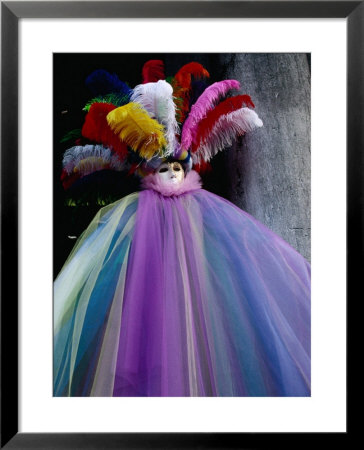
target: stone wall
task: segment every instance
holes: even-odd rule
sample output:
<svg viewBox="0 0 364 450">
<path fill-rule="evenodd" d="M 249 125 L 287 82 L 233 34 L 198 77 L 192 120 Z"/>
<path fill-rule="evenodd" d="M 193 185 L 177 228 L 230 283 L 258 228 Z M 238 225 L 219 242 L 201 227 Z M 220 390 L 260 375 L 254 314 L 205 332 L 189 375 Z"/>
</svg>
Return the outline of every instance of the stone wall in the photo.
<svg viewBox="0 0 364 450">
<path fill-rule="evenodd" d="M 310 144 L 310 64 L 309 55 L 303 54 L 235 54 L 221 56 L 221 79 L 234 78 L 241 82 L 242 92 L 251 95 L 257 111 L 265 126 L 242 138 L 230 149 L 226 152 L 223 159 L 229 181 L 227 185 L 227 195 L 231 201 L 252 215 L 282 237 L 310 261 L 310 163 L 311 159 Z"/>
</svg>

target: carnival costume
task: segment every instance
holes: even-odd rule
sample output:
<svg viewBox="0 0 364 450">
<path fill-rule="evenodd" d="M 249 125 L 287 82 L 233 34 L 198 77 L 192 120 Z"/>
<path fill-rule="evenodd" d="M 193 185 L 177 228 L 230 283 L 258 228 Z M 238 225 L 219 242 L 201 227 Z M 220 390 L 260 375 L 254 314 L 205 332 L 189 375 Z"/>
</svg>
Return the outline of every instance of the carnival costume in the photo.
<svg viewBox="0 0 364 450">
<path fill-rule="evenodd" d="M 143 83 L 131 90 L 115 76 L 102 71 L 95 72 L 89 79 L 91 87 L 107 80 L 110 90 L 94 98 L 88 105 L 82 134 L 91 143 L 73 146 L 64 155 L 62 180 L 65 187 L 97 170 L 127 170 L 141 177 L 142 190 L 102 208 L 79 239 L 55 282 L 54 289 L 54 396 L 310 396 L 310 267 L 308 262 L 283 240 L 248 214 L 224 199 L 203 189 L 199 173 L 214 155 L 231 144 L 235 138 L 263 125 L 249 96 L 239 95 L 226 98 L 227 94 L 241 87 L 237 80 L 226 80 L 207 86 L 208 73 L 198 62 L 184 65 L 172 79 L 165 80 L 162 61 L 147 61 L 143 69 Z M 191 104 L 194 83 L 200 90 L 198 98 Z"/>
</svg>

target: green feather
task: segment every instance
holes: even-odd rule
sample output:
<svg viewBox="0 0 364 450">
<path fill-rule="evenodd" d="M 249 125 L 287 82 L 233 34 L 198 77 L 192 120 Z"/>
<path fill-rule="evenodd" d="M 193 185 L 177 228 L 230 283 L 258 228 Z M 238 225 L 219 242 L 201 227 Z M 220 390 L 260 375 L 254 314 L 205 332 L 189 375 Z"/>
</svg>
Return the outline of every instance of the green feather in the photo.
<svg viewBox="0 0 364 450">
<path fill-rule="evenodd" d="M 166 77 L 165 81 L 172 85 L 173 87 L 174 77 L 172 76 L 168 76 L 170 77 Z"/>
<path fill-rule="evenodd" d="M 76 129 L 69 131 L 60 141 L 60 143 L 64 143 L 69 141 L 71 140 L 75 140 L 82 137 L 81 130 L 82 129 Z"/>
<path fill-rule="evenodd" d="M 114 105 L 118 107 L 126 104 L 129 103 L 130 99 L 129 95 L 115 93 L 112 93 L 108 94 L 96 97 L 88 101 L 83 109 L 83 110 L 88 112 L 93 103 L 109 103 Z"/>
</svg>

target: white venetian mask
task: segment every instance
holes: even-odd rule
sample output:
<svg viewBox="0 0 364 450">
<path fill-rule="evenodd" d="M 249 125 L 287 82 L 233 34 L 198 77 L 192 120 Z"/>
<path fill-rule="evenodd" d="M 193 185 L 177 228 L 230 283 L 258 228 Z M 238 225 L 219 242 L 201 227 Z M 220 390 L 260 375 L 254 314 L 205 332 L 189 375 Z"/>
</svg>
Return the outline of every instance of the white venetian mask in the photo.
<svg viewBox="0 0 364 450">
<path fill-rule="evenodd" d="M 155 173 L 162 183 L 166 185 L 172 185 L 170 184 L 176 185 L 181 183 L 184 179 L 184 171 L 182 166 L 179 162 L 175 161 L 176 162 L 170 162 L 162 163 L 156 171 Z"/>
</svg>

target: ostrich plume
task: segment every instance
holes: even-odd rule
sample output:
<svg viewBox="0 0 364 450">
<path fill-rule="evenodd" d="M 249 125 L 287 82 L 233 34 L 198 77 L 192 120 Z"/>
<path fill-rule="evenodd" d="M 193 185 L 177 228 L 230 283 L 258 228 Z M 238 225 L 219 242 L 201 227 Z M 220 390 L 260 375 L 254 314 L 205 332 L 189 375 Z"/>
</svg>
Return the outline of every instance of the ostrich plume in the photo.
<svg viewBox="0 0 364 450">
<path fill-rule="evenodd" d="M 150 60 L 145 63 L 143 67 L 142 72 L 143 83 L 155 82 L 165 78 L 164 69 L 164 62 L 161 60 Z"/>
<path fill-rule="evenodd" d="M 193 135 L 196 131 L 198 122 L 204 118 L 209 110 L 214 108 L 221 97 L 225 95 L 230 89 L 240 89 L 240 83 L 236 80 L 225 80 L 223 81 L 217 82 L 206 88 L 192 107 L 183 127 L 181 143 L 183 149 L 189 149 L 191 145 Z"/>
<path fill-rule="evenodd" d="M 173 99 L 173 90 L 171 85 L 163 80 L 139 85 L 134 88 L 130 101 L 138 103 L 147 111 L 151 118 L 156 120 L 165 127 L 165 134 L 167 141 L 167 147 L 164 156 L 172 155 L 177 145 L 176 134 L 179 134 L 179 128 L 175 116 L 176 113 L 175 106 Z"/>
<path fill-rule="evenodd" d="M 262 127 L 263 123 L 256 113 L 250 109 L 245 107 L 227 114 L 222 115 L 214 125 L 208 135 L 198 148 L 196 152 L 192 156 L 195 163 L 199 163 L 201 160 L 208 161 L 220 151 L 227 147 L 231 146 L 233 142 L 237 137 L 253 130 L 258 127 Z"/>
<path fill-rule="evenodd" d="M 112 110 L 107 116 L 107 122 L 112 129 L 118 136 L 120 140 L 124 142 L 142 157 L 148 160 L 157 154 L 163 155 L 163 150 L 167 145 L 164 135 L 164 127 L 155 120 L 151 118 L 146 110 L 138 103 L 132 102 L 128 104 Z"/>
</svg>

